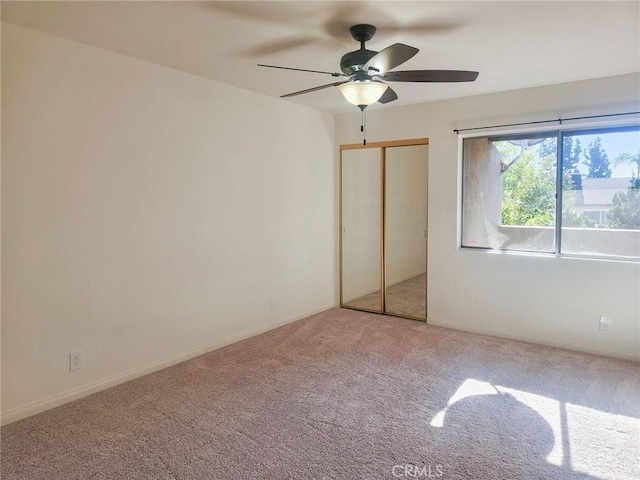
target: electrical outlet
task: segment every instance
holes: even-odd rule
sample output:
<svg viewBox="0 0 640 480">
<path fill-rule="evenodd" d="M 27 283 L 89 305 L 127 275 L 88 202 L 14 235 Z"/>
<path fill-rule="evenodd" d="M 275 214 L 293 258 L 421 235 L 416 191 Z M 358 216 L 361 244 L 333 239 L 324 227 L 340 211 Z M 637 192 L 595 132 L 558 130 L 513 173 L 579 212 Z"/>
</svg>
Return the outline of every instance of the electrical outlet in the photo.
<svg viewBox="0 0 640 480">
<path fill-rule="evenodd" d="M 270 310 L 275 310 L 276 308 L 276 302 L 275 298 L 270 298 Z"/>
<path fill-rule="evenodd" d="M 72 371 L 81 368 L 82 360 L 82 352 L 80 351 L 73 351 L 69 353 L 69 370 Z"/>
<path fill-rule="evenodd" d="M 599 325 L 599 329 L 605 331 L 610 331 L 611 329 L 612 322 L 612 318 L 610 317 L 601 316 L 600 319 Z"/>
</svg>

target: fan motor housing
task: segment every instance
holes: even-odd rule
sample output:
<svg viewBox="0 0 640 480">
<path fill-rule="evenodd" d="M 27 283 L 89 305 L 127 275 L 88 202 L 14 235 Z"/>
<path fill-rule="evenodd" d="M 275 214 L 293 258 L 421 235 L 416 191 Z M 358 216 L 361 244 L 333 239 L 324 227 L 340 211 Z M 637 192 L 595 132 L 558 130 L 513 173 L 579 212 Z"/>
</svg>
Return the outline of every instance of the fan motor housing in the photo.
<svg viewBox="0 0 640 480">
<path fill-rule="evenodd" d="M 378 52 L 365 49 L 361 49 L 347 53 L 341 57 L 340 67 L 343 72 L 348 75 L 352 75 L 358 71 L 362 70 L 362 68 L 372 57 L 378 53 Z"/>
</svg>

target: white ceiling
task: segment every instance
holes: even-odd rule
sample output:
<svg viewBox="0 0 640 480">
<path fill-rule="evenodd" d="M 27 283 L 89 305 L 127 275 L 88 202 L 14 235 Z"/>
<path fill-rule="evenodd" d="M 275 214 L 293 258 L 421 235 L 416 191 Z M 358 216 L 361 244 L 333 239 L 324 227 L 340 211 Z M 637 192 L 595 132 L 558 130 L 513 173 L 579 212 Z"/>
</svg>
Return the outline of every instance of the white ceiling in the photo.
<svg viewBox="0 0 640 480">
<path fill-rule="evenodd" d="M 472 83 L 448 84 L 428 84 L 393 83 L 400 100 L 378 108 L 636 72 L 640 71 L 640 2 L 592 1 L 380 1 L 339 2 L 333 1 L 186 2 L 126 1 L 94 2 L 27 2 L 2 1 L 2 21 L 37 30 L 275 97 L 287 93 L 337 81 L 328 75 L 259 68 L 255 64 L 262 63 L 333 72 L 338 71 L 340 56 L 360 46 L 348 35 L 348 26 L 357 23 L 373 23 L 379 30 L 366 47 L 375 51 L 397 42 L 419 47 L 420 53 L 396 70 L 427 69 L 455 69 L 480 71 L 479 79 Z M 332 112 L 340 112 L 355 108 L 346 103 L 336 87 L 282 100 Z"/>
</svg>

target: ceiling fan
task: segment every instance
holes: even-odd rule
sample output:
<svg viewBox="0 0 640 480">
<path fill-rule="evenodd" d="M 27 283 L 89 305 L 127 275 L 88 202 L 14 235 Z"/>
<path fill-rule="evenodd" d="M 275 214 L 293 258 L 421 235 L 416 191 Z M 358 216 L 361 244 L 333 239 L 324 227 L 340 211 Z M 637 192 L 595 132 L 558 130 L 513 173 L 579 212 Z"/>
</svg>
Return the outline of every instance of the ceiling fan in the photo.
<svg viewBox="0 0 640 480">
<path fill-rule="evenodd" d="M 272 68 L 326 74 L 336 77 L 346 77 L 344 80 L 283 95 L 282 98 L 304 94 L 332 87 L 338 86 L 347 101 L 357 106 L 363 111 L 368 106 L 376 102 L 385 104 L 398 99 L 397 93 L 384 82 L 466 82 L 473 81 L 478 77 L 478 72 L 457 70 L 418 70 L 396 71 L 391 70 L 407 61 L 419 52 L 417 48 L 399 43 L 394 44 L 378 52 L 366 49 L 364 44 L 371 39 L 376 32 L 376 27 L 368 24 L 358 24 L 350 27 L 349 31 L 352 37 L 360 43 L 360 49 L 344 54 L 341 59 L 340 64 L 341 72 L 328 72 L 261 64 L 257 66 Z"/>
</svg>

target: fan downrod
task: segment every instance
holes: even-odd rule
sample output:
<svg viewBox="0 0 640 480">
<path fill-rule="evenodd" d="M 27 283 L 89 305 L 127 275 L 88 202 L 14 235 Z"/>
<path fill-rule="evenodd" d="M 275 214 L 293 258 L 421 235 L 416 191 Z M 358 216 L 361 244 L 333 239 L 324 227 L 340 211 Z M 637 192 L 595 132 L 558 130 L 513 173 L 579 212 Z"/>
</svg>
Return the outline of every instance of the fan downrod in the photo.
<svg viewBox="0 0 640 480">
<path fill-rule="evenodd" d="M 365 49 L 365 42 L 371 39 L 376 32 L 376 27 L 369 24 L 358 24 L 350 27 L 349 31 L 351 35 L 356 41 L 360 42 L 360 49 L 355 51 L 346 53 L 341 59 L 340 66 L 342 71 L 347 75 L 352 75 L 361 70 L 362 66 L 365 64 L 378 52 Z"/>
</svg>

